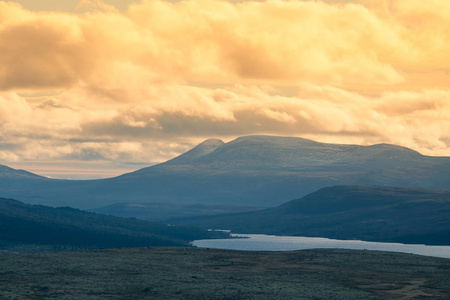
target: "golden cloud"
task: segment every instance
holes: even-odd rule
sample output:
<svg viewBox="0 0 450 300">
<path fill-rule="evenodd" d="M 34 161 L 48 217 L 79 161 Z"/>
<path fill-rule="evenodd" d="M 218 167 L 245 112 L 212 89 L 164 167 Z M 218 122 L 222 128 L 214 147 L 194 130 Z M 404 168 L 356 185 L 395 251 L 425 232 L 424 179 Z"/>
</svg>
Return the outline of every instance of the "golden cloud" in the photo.
<svg viewBox="0 0 450 300">
<path fill-rule="evenodd" d="M 2 89 L 47 87 L 52 86 L 65 87 L 80 80 L 88 80 L 92 72 L 100 72 L 112 64 L 125 63 L 141 66 L 163 78 L 200 81 L 233 82 L 240 80 L 293 83 L 302 82 L 323 83 L 342 86 L 349 82 L 394 84 L 403 80 L 402 74 L 394 66 L 403 65 L 412 57 L 420 56 L 423 45 L 410 37 L 425 32 L 422 28 L 407 29 L 404 25 L 404 19 L 417 11 L 401 16 L 397 23 L 390 18 L 384 19 L 363 6 L 354 4 L 335 6 L 319 2 L 289 1 L 245 2 L 234 4 L 226 1 L 212 0 L 200 0 L 182 1 L 175 4 L 157 0 L 131 5 L 125 15 L 111 8 L 100 1 L 84 1 L 79 4 L 92 5 L 104 10 L 82 15 L 73 15 L 57 13 L 32 13 L 10 3 L 1 2 L 0 13 L 8 18 L 2 18 L 0 40 L 2 59 L 1 85 Z M 439 39 L 448 38 L 448 30 L 443 30 L 441 37 L 428 38 L 424 55 L 447 49 L 446 45 L 439 46 Z"/>
<path fill-rule="evenodd" d="M 174 3 L 157 0 L 133 4 L 123 13 L 99 1 L 85 1 L 79 3 L 90 12 L 80 14 L 31 12 L 11 2 L 0 1 L 0 156 L 2 160 L 62 158 L 150 161 L 167 159 L 207 137 L 229 138 L 250 134 L 272 134 L 309 137 L 321 141 L 366 144 L 388 142 L 408 146 L 427 154 L 449 154 L 450 110 L 447 72 L 450 68 L 450 17 L 446 12 L 450 6 L 443 1 L 398 0 L 394 1 L 283 1 L 279 0 L 234 2 L 214 0 L 187 0 Z M 173 144 L 164 152 L 168 139 Z"/>
<path fill-rule="evenodd" d="M 299 88 L 299 96 L 286 96 L 280 91 L 257 86 L 232 86 L 214 89 L 175 84 L 159 88 L 149 86 L 140 90 L 139 94 L 146 94 L 149 98 L 136 102 L 125 82 L 116 88 L 120 95 L 129 95 L 121 101 L 110 100 L 107 105 L 89 105 L 97 101 L 100 92 L 87 93 L 85 88 L 74 88 L 52 97 L 27 99 L 14 93 L 4 94 L 0 99 L 0 111 L 1 125 L 0 144 L 16 144 L 21 146 L 1 150 L 3 160 L 17 155 L 17 159 L 42 159 L 49 156 L 66 159 L 72 155 L 110 159 L 126 158 L 132 161 L 151 161 L 169 159 L 174 152 L 150 151 L 157 144 L 164 148 L 168 140 L 175 144 L 195 143 L 209 137 L 232 137 L 251 134 L 271 134 L 309 137 L 321 141 L 366 144 L 385 142 L 403 145 L 420 151 L 425 154 L 449 154 L 445 138 L 450 135 L 450 91 L 432 90 L 421 92 L 389 92 L 375 98 L 363 96 L 332 87 L 305 85 Z M 153 143 L 153 147 L 145 147 L 148 143 Z"/>
</svg>

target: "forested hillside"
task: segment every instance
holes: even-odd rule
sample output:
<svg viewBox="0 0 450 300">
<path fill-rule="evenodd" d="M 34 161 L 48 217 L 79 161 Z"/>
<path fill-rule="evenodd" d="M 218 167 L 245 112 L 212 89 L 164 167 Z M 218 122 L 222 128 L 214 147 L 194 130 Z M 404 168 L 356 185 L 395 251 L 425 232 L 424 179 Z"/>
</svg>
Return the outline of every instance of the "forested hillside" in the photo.
<svg viewBox="0 0 450 300">
<path fill-rule="evenodd" d="M 259 211 L 219 216 L 177 220 L 182 224 L 207 228 L 229 229 L 237 233 L 256 233 L 334 238 L 339 239 L 354 239 L 370 241 L 411 243 L 418 244 L 450 245 L 450 190 L 442 190 L 378 186 L 337 186 L 323 189 L 277 207 Z"/>
<path fill-rule="evenodd" d="M 132 218 L 124 218 L 101 215 L 70 208 L 54 208 L 38 205 L 28 205 L 11 199 L 0 199 L 0 247 L 6 249 L 20 245 L 43 245 L 50 246 L 56 249 L 113 248 L 124 247 L 161 246 L 187 246 L 191 240 L 204 238 L 223 237 L 225 233 L 211 232 L 194 228 L 189 228 L 160 224 L 137 220 Z"/>
</svg>

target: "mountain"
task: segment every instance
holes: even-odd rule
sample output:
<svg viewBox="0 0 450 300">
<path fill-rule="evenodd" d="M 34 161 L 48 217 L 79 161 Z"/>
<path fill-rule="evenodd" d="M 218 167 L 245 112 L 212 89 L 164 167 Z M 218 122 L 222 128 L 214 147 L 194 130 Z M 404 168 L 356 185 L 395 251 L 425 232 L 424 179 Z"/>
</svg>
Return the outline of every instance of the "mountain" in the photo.
<svg viewBox="0 0 450 300">
<path fill-rule="evenodd" d="M 178 226 L 172 226 L 131 219 L 94 214 L 71 208 L 54 208 L 38 205 L 29 205 L 18 201 L 7 199 L 0 199 L 0 249 L 7 249 L 19 246 L 31 249 L 44 245 L 51 249 L 94 248 L 140 247 L 147 246 L 188 246 L 190 241 L 201 238 L 217 237 L 220 233 Z"/>
<path fill-rule="evenodd" d="M 183 164 L 190 163 L 201 158 L 211 153 L 217 149 L 225 144 L 224 142 L 218 139 L 208 139 L 195 147 L 189 151 L 169 161 L 170 164 Z"/>
<path fill-rule="evenodd" d="M 210 217 L 204 217 L 178 220 L 170 222 L 181 224 L 206 228 L 227 229 L 240 233 L 256 233 L 318 237 L 322 237 L 349 240 L 353 239 L 369 241 L 440 245 L 450 245 L 450 190 L 444 190 L 373 186 L 337 186 L 325 188 L 296 200 L 291 201 L 280 206 L 259 211 Z"/>
<path fill-rule="evenodd" d="M 164 164 L 165 165 L 180 165 L 180 158 L 184 158 L 182 164 L 208 165 L 210 167 L 218 167 L 227 169 L 260 170 L 290 170 L 299 171 L 299 169 L 336 166 L 343 164 L 348 165 L 351 161 L 353 165 L 358 162 L 363 163 L 369 160 L 390 159 L 416 159 L 422 156 L 417 152 L 400 146 L 381 144 L 367 147 L 354 145 L 326 144 L 300 138 L 292 138 L 269 136 L 248 136 L 239 138 L 226 144 L 216 144 L 215 150 L 203 155 L 193 156 L 189 154 L 203 148 L 203 143 L 185 154 Z M 152 168 L 146 168 L 142 170 L 149 170 Z M 209 139 L 204 143 L 210 143 Z"/>
<path fill-rule="evenodd" d="M 170 204 L 185 205 L 198 204 L 264 207 L 273 207 L 328 186 L 343 185 L 382 185 L 450 189 L 450 157 L 434 157 L 426 156 L 407 148 L 386 144 L 368 146 L 329 144 L 298 138 L 266 136 L 245 136 L 227 143 L 217 140 L 207 140 L 191 150 L 167 162 L 109 179 L 80 181 L 58 180 L 42 178 L 0 178 L 0 196 L 10 198 L 18 199 L 27 203 L 36 203 L 54 206 L 69 206 L 86 209 L 93 209 L 118 203 L 129 204 Z"/>
<path fill-rule="evenodd" d="M 0 180 L 11 179 L 19 180 L 22 179 L 27 179 L 32 180 L 41 179 L 45 180 L 46 178 L 23 170 L 18 170 L 2 165 L 0 165 Z"/>
</svg>

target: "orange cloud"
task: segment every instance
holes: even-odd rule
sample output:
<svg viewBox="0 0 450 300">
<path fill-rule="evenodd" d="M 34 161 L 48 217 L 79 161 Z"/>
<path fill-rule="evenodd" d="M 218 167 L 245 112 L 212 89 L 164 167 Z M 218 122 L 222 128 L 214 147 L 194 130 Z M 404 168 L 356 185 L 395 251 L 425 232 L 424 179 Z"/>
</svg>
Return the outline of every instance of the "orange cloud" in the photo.
<svg viewBox="0 0 450 300">
<path fill-rule="evenodd" d="M 31 12 L 11 2 L 0 1 L 0 160 L 45 159 L 92 159 L 146 161 L 165 160 L 187 149 L 190 145 L 209 137 L 229 138 L 250 134 L 269 134 L 302 136 L 322 141 L 366 144 L 388 142 L 411 147 L 424 153 L 449 155 L 450 115 L 448 80 L 447 72 L 450 68 L 450 17 L 445 12 L 450 7 L 442 1 L 423 2 L 418 0 L 376 1 L 362 0 L 348 1 L 248 1 L 188 0 L 174 3 L 156 0 L 133 3 L 126 12 L 120 12 L 100 1 L 84 1 L 91 11 L 79 14 Z"/>
<path fill-rule="evenodd" d="M 209 137 L 220 137 L 229 138 L 241 135 L 256 134 L 269 134 L 307 137 L 322 141 L 367 144 L 385 142 L 404 145 L 420 151 L 425 154 L 449 154 L 446 137 L 450 136 L 450 91 L 431 90 L 422 92 L 392 92 L 373 98 L 331 87 L 304 85 L 299 88 L 298 96 L 285 97 L 281 91 L 255 86 L 233 86 L 214 89 L 175 84 L 157 88 L 150 86 L 141 88 L 136 95 L 128 91 L 127 81 L 115 87 L 117 92 L 126 97 L 118 101 L 104 94 L 103 104 L 97 104 L 101 91 L 87 92 L 87 87 L 70 89 L 57 96 L 27 99 L 14 93 L 4 94 L 0 99 L 0 117 L 2 121 L 0 133 L 0 154 L 3 159 L 42 159 L 48 157 L 61 159 L 76 158 L 113 160 L 124 159 L 131 161 L 151 161 L 167 159 L 175 154 L 171 151 L 163 150 L 168 140 L 177 145 L 197 142 Z M 148 97 L 137 102 L 135 98 L 144 94 Z M 154 152 L 155 145 L 162 148 Z M 184 150 L 189 146 L 177 147 Z"/>
<path fill-rule="evenodd" d="M 7 17 L 1 19 L 0 44 L 2 52 L 2 68 L 0 72 L 0 89 L 64 87 L 99 76 L 107 76 L 113 66 L 123 64 L 140 66 L 160 80 L 171 80 L 231 83 L 295 84 L 305 82 L 343 87 L 373 85 L 383 88 L 403 82 L 408 78 L 407 70 L 419 68 L 449 68 L 449 54 L 450 18 L 444 12 L 447 5 L 437 0 L 424 5 L 422 1 L 384 1 L 360 1 L 338 5 L 331 5 L 323 2 L 274 0 L 263 2 L 250 1 L 235 3 L 217 0 L 192 0 L 173 3 L 158 0 L 141 2 L 131 5 L 125 14 L 100 1 L 83 0 L 79 5 L 97 8 L 95 12 L 77 15 L 58 13 L 31 13 L 12 3 L 0 2 L 0 14 Z"/>
</svg>

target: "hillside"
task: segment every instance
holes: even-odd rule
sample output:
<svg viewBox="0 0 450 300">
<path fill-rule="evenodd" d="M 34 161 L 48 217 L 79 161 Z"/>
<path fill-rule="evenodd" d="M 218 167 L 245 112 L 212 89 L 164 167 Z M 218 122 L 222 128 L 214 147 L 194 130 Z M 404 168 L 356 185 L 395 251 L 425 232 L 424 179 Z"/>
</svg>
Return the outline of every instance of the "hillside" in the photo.
<svg viewBox="0 0 450 300">
<path fill-rule="evenodd" d="M 280 235 L 289 235 L 332 238 L 339 239 L 353 239 L 369 241 L 410 243 L 437 245 L 450 245 L 450 190 L 438 190 L 373 186 L 337 186 L 325 188 L 296 200 L 291 201 L 278 207 L 254 212 L 170 221 L 182 224 L 207 228 L 228 229 L 238 233 L 260 233 Z"/>
<path fill-rule="evenodd" d="M 159 203 L 150 203 L 128 204 L 119 203 L 111 205 L 90 210 L 90 211 L 106 215 L 110 215 L 122 217 L 132 217 L 143 220 L 158 221 L 163 221 L 173 218 L 202 216 L 246 212 L 262 209 L 253 207 L 245 206 L 217 205 L 211 204 L 190 204 L 186 205 L 169 203 L 165 204 Z"/>
<path fill-rule="evenodd" d="M 426 157 L 410 149 L 393 145 L 382 144 L 369 146 L 330 144 L 321 143 L 299 138 L 264 136 L 247 136 L 225 143 L 219 140 L 208 140 L 184 154 L 167 162 L 110 179 L 81 181 L 55 180 L 43 178 L 0 178 L 0 197 L 19 199 L 28 203 L 43 204 L 53 206 L 69 206 L 85 209 L 94 209 L 119 203 L 126 204 L 137 204 L 141 203 L 189 205 L 196 204 L 266 207 L 273 207 L 328 186 L 343 185 L 382 185 L 450 189 L 450 157 Z"/>
<path fill-rule="evenodd" d="M 46 178 L 23 170 L 17 170 L 6 166 L 0 165 L 0 180 L 9 179 L 22 179 L 37 180 L 42 179 L 40 180 L 45 180 Z"/>
<path fill-rule="evenodd" d="M 233 251 L 179 247 L 175 248 L 157 248 L 123 249 L 30 254 L 0 255 L 0 298 L 5 299 L 189 299 L 327 299 L 345 300 L 378 299 L 450 299 L 450 259 L 428 257 L 406 254 L 371 251 L 333 250 L 315 250 L 288 252 L 263 252 Z"/>
<path fill-rule="evenodd" d="M 54 208 L 37 205 L 28 205 L 11 199 L 0 199 L 0 249 L 30 250 L 43 248 L 47 250 L 105 248 L 130 247 L 159 246 L 187 246 L 191 240 L 224 235 L 220 233 L 214 233 L 192 228 L 184 228 L 180 226 L 170 226 L 131 219 L 107 216 L 90 213 L 71 208 Z"/>
</svg>

